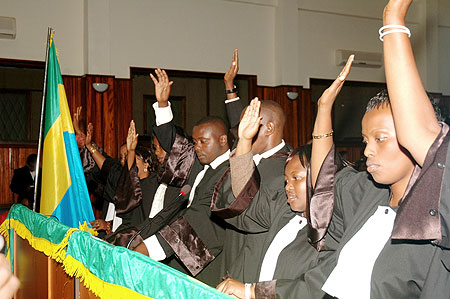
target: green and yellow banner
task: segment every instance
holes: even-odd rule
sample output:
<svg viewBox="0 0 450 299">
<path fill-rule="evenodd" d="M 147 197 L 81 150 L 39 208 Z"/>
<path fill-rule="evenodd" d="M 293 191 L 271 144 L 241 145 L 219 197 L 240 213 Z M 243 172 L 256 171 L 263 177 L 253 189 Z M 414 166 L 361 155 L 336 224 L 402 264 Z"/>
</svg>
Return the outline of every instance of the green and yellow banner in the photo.
<svg viewBox="0 0 450 299">
<path fill-rule="evenodd" d="M 225 299 L 230 297 L 185 274 L 136 252 L 106 243 L 91 234 L 86 225 L 80 229 L 71 228 L 59 222 L 55 219 L 36 213 L 21 205 L 14 205 L 11 209 L 6 220 L 0 227 L 0 233 L 7 239 L 11 228 L 21 237 L 27 240 L 33 248 L 63 264 L 64 269 L 68 275 L 79 278 L 89 290 L 101 298 L 162 298 Z"/>
</svg>

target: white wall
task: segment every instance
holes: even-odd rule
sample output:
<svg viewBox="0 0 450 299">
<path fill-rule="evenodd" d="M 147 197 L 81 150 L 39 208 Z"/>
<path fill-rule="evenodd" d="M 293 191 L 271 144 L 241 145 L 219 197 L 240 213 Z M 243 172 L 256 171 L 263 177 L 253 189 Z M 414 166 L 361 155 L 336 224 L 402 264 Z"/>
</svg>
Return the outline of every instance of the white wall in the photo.
<svg viewBox="0 0 450 299">
<path fill-rule="evenodd" d="M 335 50 L 340 49 L 358 51 L 383 53 L 382 44 L 378 38 L 378 30 L 382 25 L 382 13 L 386 0 L 363 1 L 359 0 L 336 1 L 330 0 L 317 1 L 313 0 L 298 0 L 299 36 L 300 49 L 298 53 L 301 85 L 309 87 L 309 78 L 332 79 L 336 78 L 342 67 L 335 64 Z M 378 68 L 371 68 L 353 67 L 349 79 L 358 81 L 379 82 L 385 82 L 384 67 Z M 413 44 L 419 39 L 417 35 L 418 28 L 417 24 L 420 18 L 417 8 L 413 4 L 408 15 L 408 25 L 412 32 L 412 40 Z M 423 50 L 417 49 L 418 63 L 422 63 Z"/>
<path fill-rule="evenodd" d="M 84 74 L 84 60 L 83 49 L 84 45 L 83 36 L 83 1 L 59 0 L 41 0 L 37 1 L 25 0 L 0 0 L 0 15 L 10 17 L 15 17 L 17 31 L 16 40 L 0 39 L 0 57 L 5 58 L 44 61 L 45 57 L 47 33 L 47 28 L 52 27 L 55 31 L 55 44 L 59 51 L 62 73 L 67 74 L 79 75 Z"/>
<path fill-rule="evenodd" d="M 225 72 L 229 66 L 233 49 L 237 47 L 240 49 L 241 67 L 240 73 L 251 74 L 258 74 L 259 84 L 271 84 L 274 80 L 274 7 L 270 6 L 218 0 L 174 0 L 160 1 L 138 0 L 129 1 L 115 0 L 110 0 L 111 52 L 111 71 L 120 77 L 129 77 L 129 66 L 160 67 L 171 69 L 194 70 L 217 72 Z"/>
<path fill-rule="evenodd" d="M 341 69 L 334 64 L 334 50 L 339 49 L 373 52 L 382 52 L 382 44 L 378 39 L 377 31 L 381 25 L 381 14 L 386 0 L 181 0 L 40 0 L 0 0 L 1 15 L 17 18 L 17 36 L 15 40 L 0 40 L 0 57 L 17 59 L 44 60 L 47 26 L 52 26 L 56 30 L 55 41 L 60 53 L 62 74 L 98 74 L 113 75 L 119 78 L 128 78 L 130 66 L 191 70 L 223 73 L 228 67 L 233 49 L 238 46 L 240 52 L 241 74 L 254 74 L 258 76 L 258 84 L 273 86 L 284 84 L 309 86 L 309 78 L 335 78 Z M 418 0 L 413 2 L 407 20 L 413 34 L 412 41 L 419 69 L 425 85 L 430 90 L 450 95 L 450 0 Z M 350 80 L 378 82 L 384 82 L 384 69 L 353 68 Z"/>
</svg>

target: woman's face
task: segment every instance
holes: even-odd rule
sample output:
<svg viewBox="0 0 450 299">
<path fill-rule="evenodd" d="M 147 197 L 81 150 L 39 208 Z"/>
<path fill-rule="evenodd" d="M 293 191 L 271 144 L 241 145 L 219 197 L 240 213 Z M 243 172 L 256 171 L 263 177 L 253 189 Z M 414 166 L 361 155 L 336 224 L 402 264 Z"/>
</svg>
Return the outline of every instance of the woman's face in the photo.
<svg viewBox="0 0 450 299">
<path fill-rule="evenodd" d="M 404 184 L 405 189 L 414 168 L 413 162 L 405 149 L 400 146 L 397 140 L 393 118 L 390 105 L 383 105 L 382 107 L 376 108 L 366 113 L 362 120 L 362 130 L 363 142 L 367 145 L 363 153 L 367 158 L 366 164 L 367 170 L 372 176 L 377 183 L 389 185 L 399 184 Z"/>
<path fill-rule="evenodd" d="M 149 174 L 148 171 L 149 164 L 142 159 L 141 157 L 137 156 L 136 157 L 136 165 L 138 169 L 138 177 L 141 179 L 148 177 Z"/>
<path fill-rule="evenodd" d="M 157 138 L 155 137 L 153 137 L 153 141 L 154 151 L 159 163 L 162 164 L 164 163 L 164 159 L 165 159 L 167 153 L 164 150 L 160 145 L 160 144 Z"/>
<path fill-rule="evenodd" d="M 285 180 L 286 184 L 285 187 L 286 193 L 290 207 L 294 211 L 300 212 L 304 212 L 306 208 L 306 170 L 301 163 L 298 155 L 295 155 L 287 164 L 285 168 Z"/>
</svg>

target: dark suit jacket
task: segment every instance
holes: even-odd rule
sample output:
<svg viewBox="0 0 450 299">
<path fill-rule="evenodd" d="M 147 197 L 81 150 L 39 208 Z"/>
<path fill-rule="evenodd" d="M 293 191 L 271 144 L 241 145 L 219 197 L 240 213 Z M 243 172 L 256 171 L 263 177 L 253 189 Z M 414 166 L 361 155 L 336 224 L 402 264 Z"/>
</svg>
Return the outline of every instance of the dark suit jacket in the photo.
<svg viewBox="0 0 450 299">
<path fill-rule="evenodd" d="M 12 192 L 18 194 L 18 203 L 20 203 L 27 198 L 31 207 L 34 201 L 34 181 L 29 170 L 28 166 L 24 166 L 24 167 L 14 170 L 14 174 L 10 184 L 10 188 Z M 40 192 L 40 183 L 37 191 Z M 39 199 L 39 192 L 38 197 Z"/>
</svg>

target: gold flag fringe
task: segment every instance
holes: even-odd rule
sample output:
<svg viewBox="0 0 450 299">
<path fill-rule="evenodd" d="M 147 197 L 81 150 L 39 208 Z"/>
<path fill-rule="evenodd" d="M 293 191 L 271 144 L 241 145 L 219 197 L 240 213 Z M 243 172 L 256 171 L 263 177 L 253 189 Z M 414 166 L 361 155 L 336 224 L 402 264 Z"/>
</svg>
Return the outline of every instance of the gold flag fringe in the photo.
<svg viewBox="0 0 450 299">
<path fill-rule="evenodd" d="M 71 256 L 66 254 L 66 248 L 70 237 L 74 231 L 79 230 L 86 231 L 94 235 L 99 234 L 93 229 L 88 227 L 86 222 L 80 225 L 78 229 L 74 228 L 69 229 L 60 244 L 55 244 L 44 238 L 35 237 L 25 225 L 18 220 L 14 219 L 5 220 L 0 227 L 0 234 L 4 236 L 8 247 L 9 245 L 9 229 L 14 229 L 22 239 L 26 239 L 35 250 L 42 252 L 47 256 L 62 264 L 65 271 L 69 276 L 80 278 L 86 288 L 93 292 L 97 296 L 101 298 L 106 298 L 147 299 L 149 298 L 125 287 L 105 282 L 93 274 L 80 262 Z"/>
</svg>

